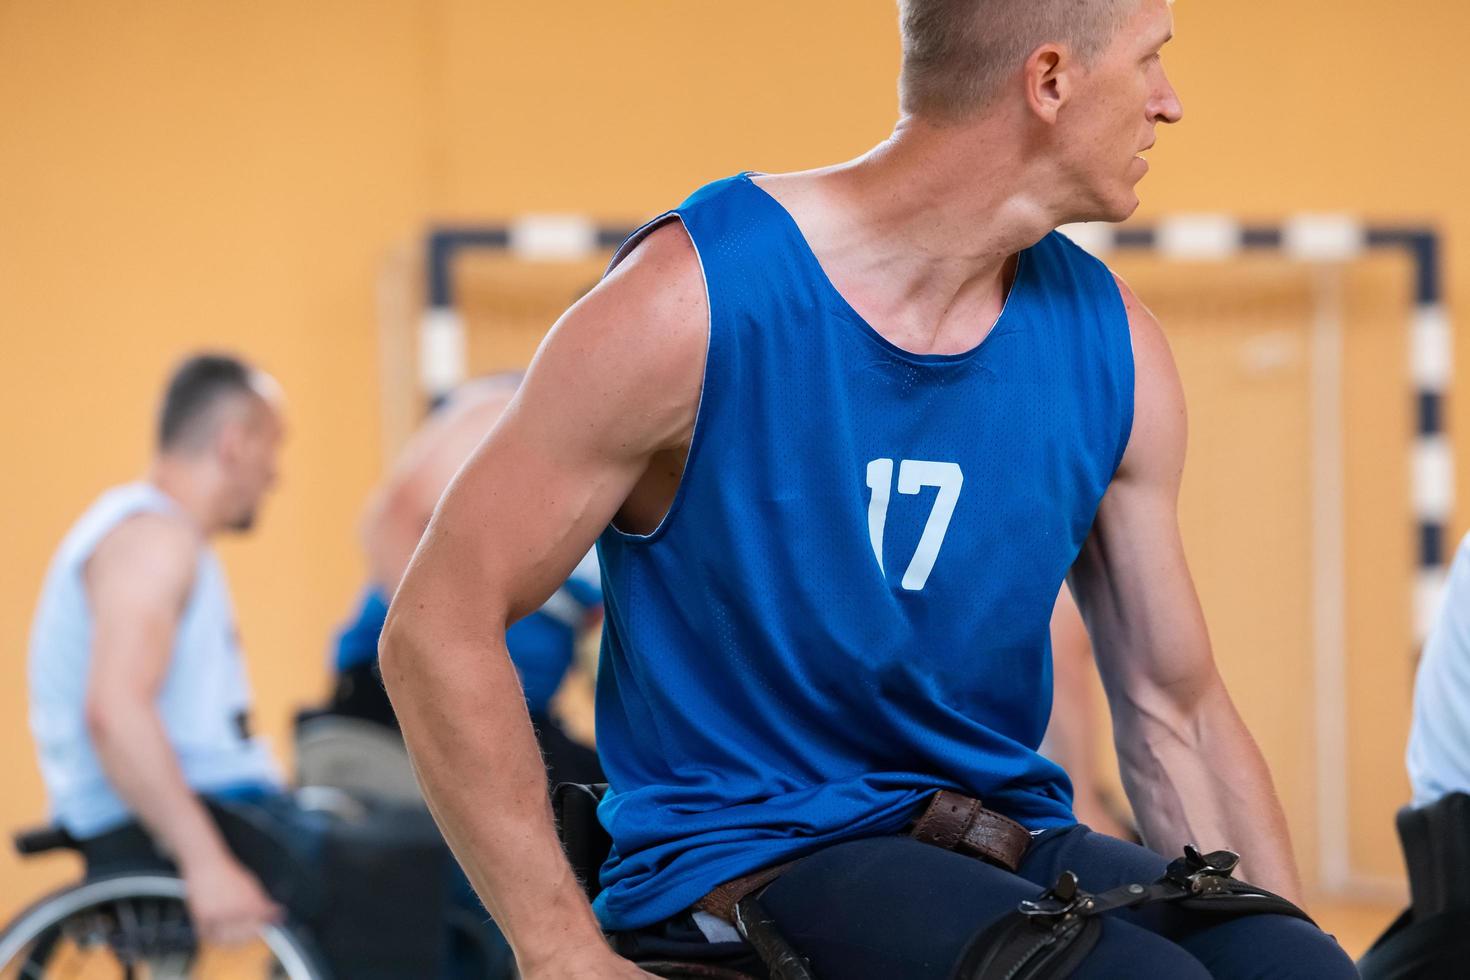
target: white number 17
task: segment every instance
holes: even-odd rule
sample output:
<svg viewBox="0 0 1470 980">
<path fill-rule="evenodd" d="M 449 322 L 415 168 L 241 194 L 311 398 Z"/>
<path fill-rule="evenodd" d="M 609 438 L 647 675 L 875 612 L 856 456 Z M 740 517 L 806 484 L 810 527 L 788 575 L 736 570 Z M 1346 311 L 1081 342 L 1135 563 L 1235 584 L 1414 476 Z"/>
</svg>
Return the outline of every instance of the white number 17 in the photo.
<svg viewBox="0 0 1470 980">
<path fill-rule="evenodd" d="M 901 581 L 902 588 L 911 591 L 922 590 L 935 564 L 958 500 L 963 482 L 962 470 L 956 463 L 905 459 L 900 462 L 898 477 L 898 493 L 915 496 L 925 486 L 936 487 L 938 492 L 915 553 Z M 870 539 L 880 570 L 884 570 L 883 541 L 893 479 L 894 460 L 880 457 L 867 463 L 866 481 L 871 493 L 868 515 Z"/>
</svg>

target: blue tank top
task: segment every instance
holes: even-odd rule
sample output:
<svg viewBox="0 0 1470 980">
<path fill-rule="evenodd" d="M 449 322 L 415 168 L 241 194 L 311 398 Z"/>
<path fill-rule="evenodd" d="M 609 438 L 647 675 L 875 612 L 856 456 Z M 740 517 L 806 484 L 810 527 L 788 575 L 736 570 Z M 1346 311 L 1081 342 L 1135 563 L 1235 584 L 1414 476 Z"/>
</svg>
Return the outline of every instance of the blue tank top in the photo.
<svg viewBox="0 0 1470 980">
<path fill-rule="evenodd" d="M 608 929 L 637 928 L 677 913 L 726 880 L 848 838 L 899 832 L 936 788 L 965 791 L 1035 830 L 1072 824 L 1071 787 L 1063 771 L 1037 753 L 1051 706 L 1049 614 L 1124 451 L 1132 425 L 1133 365 L 1127 316 L 1113 277 L 1103 265 L 1056 233 L 1021 253 L 1005 311 L 978 348 L 956 355 L 918 355 L 891 345 L 853 310 L 828 279 L 790 215 L 746 174 L 711 184 L 628 240 L 619 258 L 656 225 L 677 215 L 698 252 L 710 307 L 710 332 L 702 395 L 683 479 L 666 519 L 648 536 L 608 529 L 600 539 L 607 616 L 596 707 L 599 748 L 611 787 L 599 813 L 614 842 L 595 911 Z"/>
</svg>

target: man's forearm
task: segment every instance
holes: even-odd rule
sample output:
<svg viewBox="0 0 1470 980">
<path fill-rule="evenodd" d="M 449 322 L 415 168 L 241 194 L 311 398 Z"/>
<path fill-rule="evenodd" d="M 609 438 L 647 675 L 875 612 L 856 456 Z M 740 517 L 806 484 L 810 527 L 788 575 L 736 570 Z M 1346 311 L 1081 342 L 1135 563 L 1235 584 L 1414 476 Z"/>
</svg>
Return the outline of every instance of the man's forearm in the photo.
<svg viewBox="0 0 1470 980">
<path fill-rule="evenodd" d="M 207 810 L 187 784 L 160 719 L 149 704 L 115 701 L 89 709 L 90 730 L 99 761 L 111 785 L 143 824 L 182 868 L 224 856 L 229 851 Z"/>
<path fill-rule="evenodd" d="M 488 649 L 425 643 L 399 620 L 390 619 L 382 645 L 382 672 L 428 804 L 446 838 L 482 900 L 511 942 L 523 971 L 545 961 L 603 943 L 601 932 L 557 839 L 550 807 L 546 773 L 517 677 L 503 645 Z"/>
<path fill-rule="evenodd" d="M 1299 903 L 1302 894 L 1283 812 L 1277 799 L 1265 761 L 1221 685 L 1203 697 L 1189 716 L 1172 719 L 1139 713 L 1135 721 L 1117 732 L 1117 743 L 1124 781 L 1146 845 L 1165 856 L 1179 855 L 1187 842 L 1208 850 L 1228 848 L 1243 855 L 1238 876 Z"/>
</svg>

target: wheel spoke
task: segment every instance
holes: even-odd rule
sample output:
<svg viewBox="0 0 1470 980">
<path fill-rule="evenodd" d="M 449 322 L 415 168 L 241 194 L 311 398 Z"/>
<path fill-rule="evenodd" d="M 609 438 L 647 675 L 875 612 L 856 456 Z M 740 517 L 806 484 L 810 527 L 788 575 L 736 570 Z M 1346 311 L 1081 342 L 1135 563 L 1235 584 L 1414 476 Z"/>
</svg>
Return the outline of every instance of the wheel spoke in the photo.
<svg viewBox="0 0 1470 980">
<path fill-rule="evenodd" d="M 247 944 L 230 947 L 201 943 L 194 933 L 177 880 L 157 875 L 90 881 L 41 900 L 0 934 L 0 956 L 11 957 L 0 964 L 0 980 L 117 980 L 187 980 L 194 975 L 214 980 L 244 977 L 278 980 L 311 980 L 319 976 L 292 933 L 275 927 L 262 932 Z"/>
</svg>

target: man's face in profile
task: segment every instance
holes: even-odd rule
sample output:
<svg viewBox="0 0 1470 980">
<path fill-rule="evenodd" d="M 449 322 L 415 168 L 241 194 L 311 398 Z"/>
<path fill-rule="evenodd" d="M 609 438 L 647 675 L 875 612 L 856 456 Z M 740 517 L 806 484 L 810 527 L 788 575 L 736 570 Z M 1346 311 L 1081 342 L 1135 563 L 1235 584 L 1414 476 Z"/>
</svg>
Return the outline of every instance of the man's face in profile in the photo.
<svg viewBox="0 0 1470 980">
<path fill-rule="evenodd" d="M 226 523 L 229 529 L 242 533 L 253 529 L 262 500 L 277 482 L 279 454 L 285 431 L 278 398 L 251 396 L 247 409 L 239 420 L 239 428 L 230 441 L 231 449 L 227 457 L 227 469 L 232 489 L 232 511 Z"/>
</svg>

